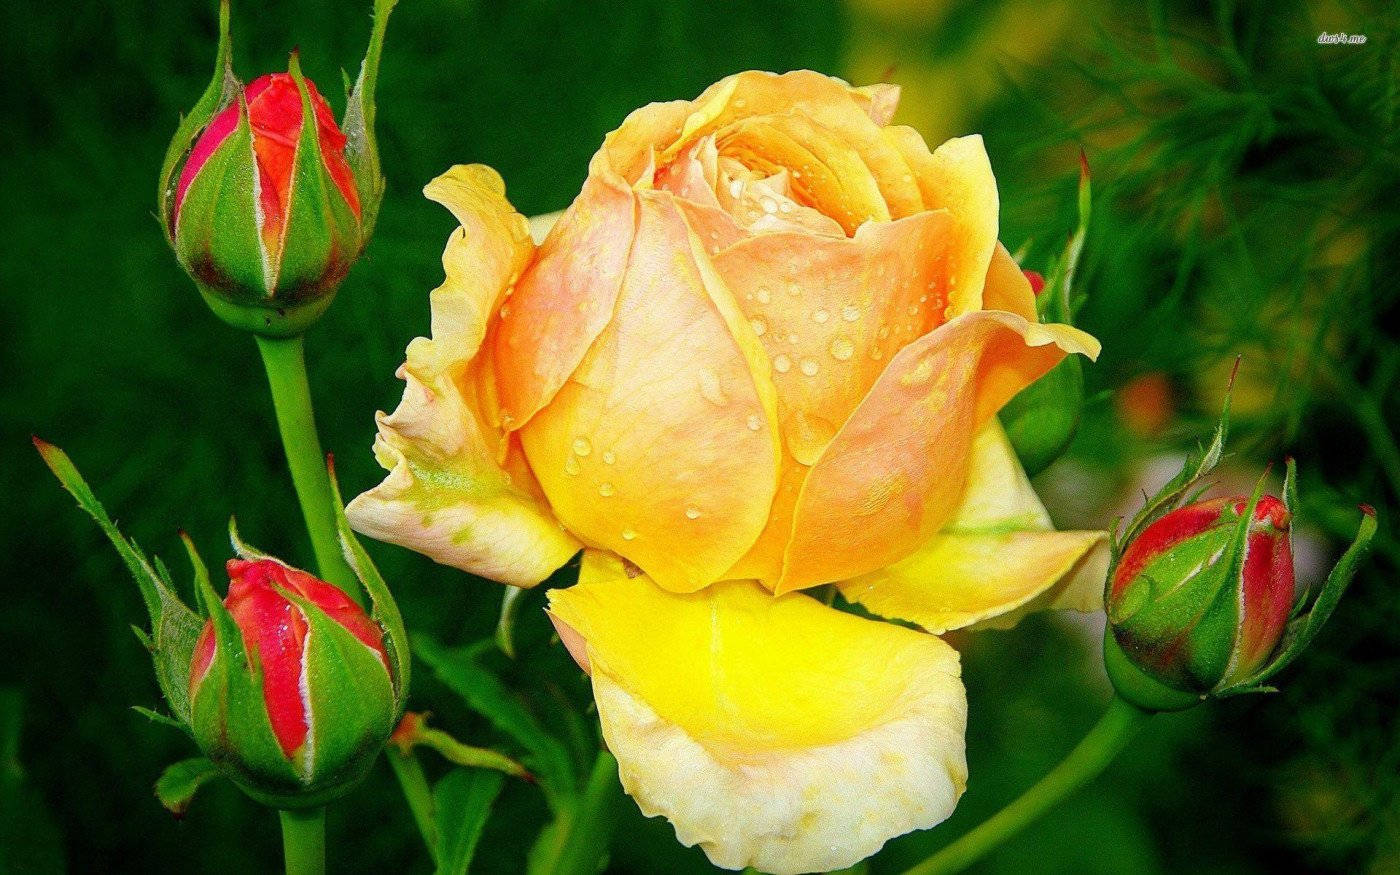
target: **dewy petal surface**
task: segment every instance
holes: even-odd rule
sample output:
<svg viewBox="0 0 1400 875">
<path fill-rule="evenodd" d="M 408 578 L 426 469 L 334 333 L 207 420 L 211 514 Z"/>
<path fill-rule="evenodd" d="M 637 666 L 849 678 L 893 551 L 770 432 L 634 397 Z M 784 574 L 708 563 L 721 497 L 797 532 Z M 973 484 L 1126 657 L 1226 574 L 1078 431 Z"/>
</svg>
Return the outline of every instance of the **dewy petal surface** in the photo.
<svg viewBox="0 0 1400 875">
<path fill-rule="evenodd" d="M 727 582 L 687 596 L 663 591 L 644 576 L 630 577 L 609 563 L 587 563 L 579 586 L 551 592 L 551 618 L 586 652 L 605 738 L 617 758 L 623 785 L 647 815 L 665 814 L 684 844 L 700 844 L 715 865 L 780 873 L 823 871 L 848 866 L 878 850 L 891 837 L 941 822 L 952 810 L 966 783 L 963 735 L 967 710 L 955 651 L 931 635 L 838 612 L 800 594 L 775 598 L 754 582 Z"/>
<path fill-rule="evenodd" d="M 994 418 L 979 433 L 973 446 L 968 487 L 960 505 L 944 532 L 935 535 L 911 556 L 882 569 L 838 584 L 843 596 L 882 616 L 913 622 L 934 633 L 975 625 L 1006 629 L 1024 614 L 1035 609 L 1099 610 L 1109 557 L 1107 533 L 1099 531 L 1054 531 L 999 424 Z"/>
<path fill-rule="evenodd" d="M 407 382 L 400 406 L 390 415 L 379 414 L 375 456 L 390 473 L 381 484 L 351 501 L 346 513 L 358 532 L 411 548 L 442 563 L 506 583 L 525 587 L 540 582 L 580 547 L 556 522 L 516 444 L 498 426 L 491 363 L 477 354 L 487 336 L 492 315 L 528 261 L 533 250 L 525 220 L 507 203 L 501 179 L 490 167 L 459 165 L 429 184 L 424 193 L 451 209 L 463 226 L 450 237 L 443 258 L 446 281 L 432 293 L 432 337 L 414 339 L 398 375 Z"/>
<path fill-rule="evenodd" d="M 668 589 L 690 592 L 717 580 L 749 548 L 763 527 L 776 488 L 779 451 L 774 393 L 761 346 L 668 192 L 638 192 L 640 218 L 634 246 L 613 317 L 570 379 L 519 433 L 533 468 L 559 519 L 583 540 L 627 557 Z"/>
<path fill-rule="evenodd" d="M 1100 346 L 1092 337 L 1067 325 L 1039 325 L 1006 311 L 982 311 L 958 317 L 901 350 L 808 474 L 798 498 L 778 592 L 855 577 L 904 559 L 950 521 L 964 490 L 974 435 L 1010 398 L 1052 368 L 1069 352 L 1096 357 Z"/>
</svg>

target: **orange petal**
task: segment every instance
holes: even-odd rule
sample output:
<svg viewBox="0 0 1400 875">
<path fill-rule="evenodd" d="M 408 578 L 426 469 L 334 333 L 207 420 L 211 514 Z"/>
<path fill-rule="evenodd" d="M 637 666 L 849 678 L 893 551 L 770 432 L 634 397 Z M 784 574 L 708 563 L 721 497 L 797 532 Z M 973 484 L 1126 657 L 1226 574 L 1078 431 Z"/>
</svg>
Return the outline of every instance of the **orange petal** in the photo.
<svg viewBox="0 0 1400 875">
<path fill-rule="evenodd" d="M 974 135 L 948 140 L 931 154 L 921 136 L 911 128 L 895 126 L 884 129 L 885 136 L 902 154 L 912 168 L 926 209 L 947 209 L 952 216 L 956 248 L 951 254 L 951 316 L 981 309 L 984 282 L 997 240 L 999 204 L 996 182 L 981 137 Z"/>
<path fill-rule="evenodd" d="M 539 583 L 580 548 L 578 543 L 558 526 L 518 448 L 497 428 L 489 360 L 477 355 L 493 312 L 533 251 L 525 220 L 509 206 L 500 177 L 488 167 L 458 166 L 429 184 L 424 193 L 451 209 L 463 226 L 450 237 L 443 258 L 446 280 L 432 295 L 432 337 L 413 340 L 398 375 L 407 383 L 401 403 L 392 415 L 377 415 L 376 459 L 390 472 L 382 484 L 352 500 L 346 513 L 357 530 L 371 537 L 409 547 L 445 564 L 517 586 Z"/>
<path fill-rule="evenodd" d="M 900 351 L 809 473 L 798 500 L 778 593 L 848 578 L 878 569 L 908 556 L 942 527 L 953 513 L 965 486 L 973 435 L 1009 399 L 1059 362 L 1067 352 L 1097 357 L 1099 343 L 1084 333 L 1066 325 L 1038 325 L 1004 311 L 983 311 L 960 316 Z"/>
<path fill-rule="evenodd" d="M 1017 314 L 1032 322 L 1039 322 L 1034 293 L 1026 276 L 1014 259 L 1002 244 L 997 242 L 987 274 L 983 303 L 983 310 L 1001 310 Z"/>
<path fill-rule="evenodd" d="M 641 192 L 636 242 L 613 319 L 563 389 L 520 431 L 526 453 L 555 511 L 570 530 L 586 541 L 625 556 L 670 590 L 692 591 L 715 581 L 749 548 L 764 525 L 779 475 L 776 403 L 761 346 L 668 192 Z"/>
</svg>

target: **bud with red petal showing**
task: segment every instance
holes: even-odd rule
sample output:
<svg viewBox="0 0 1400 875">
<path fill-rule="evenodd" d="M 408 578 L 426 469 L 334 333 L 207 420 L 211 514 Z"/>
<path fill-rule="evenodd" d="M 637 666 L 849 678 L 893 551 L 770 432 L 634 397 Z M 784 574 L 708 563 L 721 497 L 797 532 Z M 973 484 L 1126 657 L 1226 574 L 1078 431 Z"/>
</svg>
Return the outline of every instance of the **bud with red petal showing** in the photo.
<svg viewBox="0 0 1400 875">
<path fill-rule="evenodd" d="M 1267 495 L 1253 505 L 1251 519 L 1243 519 L 1251 504 L 1247 497 L 1203 501 L 1174 510 L 1148 526 L 1120 557 L 1109 582 L 1107 606 L 1114 639 L 1134 665 L 1165 685 L 1184 692 L 1202 694 L 1233 685 L 1260 669 L 1277 648 L 1295 600 L 1295 582 L 1289 535 L 1291 516 L 1281 500 Z"/>
<path fill-rule="evenodd" d="M 1108 617 L 1104 650 L 1106 670 L 1119 696 L 1140 708 L 1157 711 L 1184 709 L 1206 698 L 1273 691 L 1263 683 L 1287 666 L 1310 644 L 1340 599 L 1377 529 L 1374 512 L 1365 506 L 1357 535 L 1320 588 L 1311 592 L 1295 582 L 1290 532 L 1297 509 L 1296 466 L 1288 460 L 1282 499 L 1265 495 L 1192 501 L 1199 493 L 1199 482 L 1213 470 L 1223 453 L 1229 415 L 1228 398 L 1212 443 L 1189 457 L 1182 470 L 1148 500 L 1114 545 L 1114 561 L 1105 596 Z"/>
<path fill-rule="evenodd" d="M 373 131 L 373 92 L 383 31 L 393 0 L 378 0 L 371 45 L 349 103 L 342 131 L 316 86 L 302 75 L 295 52 L 288 72 L 261 76 L 244 89 L 233 75 L 228 30 L 228 2 L 221 5 L 219 58 L 213 83 L 173 138 L 161 179 L 159 216 L 178 257 L 215 313 L 234 326 L 269 336 L 300 334 L 322 314 L 370 237 L 383 189 Z"/>
<path fill-rule="evenodd" d="M 317 806 L 349 789 L 360 780 L 395 727 L 401 711 L 383 630 L 360 606 L 334 586 L 271 558 L 232 559 L 227 563 L 230 585 L 222 610 L 215 607 L 196 644 L 190 666 L 191 730 L 204 753 L 255 799 L 280 807 Z"/>
</svg>

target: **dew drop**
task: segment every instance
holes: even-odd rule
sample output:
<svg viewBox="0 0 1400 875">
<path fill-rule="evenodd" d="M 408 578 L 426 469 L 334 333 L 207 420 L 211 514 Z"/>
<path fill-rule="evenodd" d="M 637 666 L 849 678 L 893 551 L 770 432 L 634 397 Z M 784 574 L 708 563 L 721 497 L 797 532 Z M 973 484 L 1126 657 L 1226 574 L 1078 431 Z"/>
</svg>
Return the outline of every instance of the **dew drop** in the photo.
<svg viewBox="0 0 1400 875">
<path fill-rule="evenodd" d="M 799 337 L 795 332 L 789 334 L 787 338 L 789 344 L 796 345 L 799 341 Z"/>
<path fill-rule="evenodd" d="M 609 497 L 615 494 L 615 486 L 610 482 L 604 482 L 598 487 L 599 494 L 603 497 Z"/>
<path fill-rule="evenodd" d="M 774 357 L 772 364 L 774 369 L 779 373 L 785 373 L 789 371 L 792 363 L 789 357 L 785 354 L 780 354 Z"/>
<path fill-rule="evenodd" d="M 602 461 L 606 464 L 611 465 L 615 463 L 616 457 L 612 451 L 605 451 L 602 455 Z"/>
<path fill-rule="evenodd" d="M 820 367 L 818 362 L 812 358 L 803 358 L 800 363 L 800 367 L 802 372 L 809 377 L 814 376 L 819 372 Z"/>
<path fill-rule="evenodd" d="M 907 310 L 908 314 L 911 316 L 915 316 L 919 313 L 919 309 L 917 305 L 910 305 Z"/>
<path fill-rule="evenodd" d="M 748 416 L 747 423 L 748 429 L 756 432 L 760 430 L 762 426 L 762 419 L 756 414 Z"/>
<path fill-rule="evenodd" d="M 829 310 L 819 309 L 812 314 L 812 319 L 819 324 L 826 323 L 830 316 Z"/>
<path fill-rule="evenodd" d="M 854 343 L 850 338 L 844 335 L 839 335 L 831 341 L 829 351 L 833 358 L 839 361 L 845 361 L 851 358 L 854 352 Z"/>
<path fill-rule="evenodd" d="M 883 340 L 889 337 L 891 330 L 889 326 L 885 324 L 882 324 L 877 331 L 877 335 L 878 339 Z"/>
<path fill-rule="evenodd" d="M 854 306 L 848 305 L 843 308 L 841 314 L 843 319 L 848 322 L 854 322 L 859 320 L 860 316 L 860 310 Z"/>
<path fill-rule="evenodd" d="M 769 290 L 766 286 L 760 286 L 756 292 L 756 299 L 761 304 L 768 304 L 771 300 L 771 294 Z"/>
<path fill-rule="evenodd" d="M 686 508 L 685 513 L 686 517 L 693 520 L 698 518 L 700 515 L 698 508 L 692 506 Z"/>
<path fill-rule="evenodd" d="M 764 197 L 761 201 L 761 205 L 764 212 L 771 215 L 776 213 L 778 209 L 777 201 L 770 197 Z"/>
<path fill-rule="evenodd" d="M 621 536 L 624 540 L 629 541 L 633 540 L 637 537 L 637 533 L 633 530 L 629 529 L 625 529 L 621 532 Z"/>
<path fill-rule="evenodd" d="M 572 444 L 572 451 L 579 457 L 586 457 L 591 453 L 592 449 L 591 444 L 587 438 L 580 436 L 575 439 Z"/>
<path fill-rule="evenodd" d="M 734 179 L 729 182 L 729 190 L 731 197 L 738 199 L 740 197 L 742 192 L 743 186 L 741 181 L 737 179 Z"/>
<path fill-rule="evenodd" d="M 576 457 L 571 455 L 566 458 L 564 465 L 564 470 L 567 475 L 577 475 L 580 471 L 580 466 Z"/>
<path fill-rule="evenodd" d="M 793 282 L 788 284 L 787 290 L 789 294 L 794 297 L 800 296 L 802 292 L 802 288 L 800 284 L 796 282 Z"/>
<path fill-rule="evenodd" d="M 499 314 L 502 319 L 509 318 L 511 310 L 510 306 L 507 304 L 503 304 L 499 309 Z"/>
<path fill-rule="evenodd" d="M 870 358 L 877 360 L 881 359 L 883 356 L 883 351 L 877 346 L 871 348 L 870 354 Z"/>
<path fill-rule="evenodd" d="M 767 323 L 761 318 L 753 318 L 751 321 L 751 326 L 756 336 L 763 336 L 767 330 Z"/>
</svg>

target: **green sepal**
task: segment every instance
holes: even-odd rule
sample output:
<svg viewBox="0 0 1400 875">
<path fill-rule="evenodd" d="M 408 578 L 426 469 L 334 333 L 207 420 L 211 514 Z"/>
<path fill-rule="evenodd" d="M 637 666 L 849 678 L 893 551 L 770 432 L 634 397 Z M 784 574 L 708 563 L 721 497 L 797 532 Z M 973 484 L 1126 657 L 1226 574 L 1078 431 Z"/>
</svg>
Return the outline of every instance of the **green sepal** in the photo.
<svg viewBox="0 0 1400 875">
<path fill-rule="evenodd" d="M 1203 700 L 1204 696 L 1169 687 L 1146 673 L 1127 655 L 1115 637 L 1112 625 L 1105 628 L 1104 653 L 1105 668 L 1116 693 L 1130 703 L 1149 711 L 1178 711 L 1192 707 Z"/>
<path fill-rule="evenodd" d="M 1217 467 L 1222 457 L 1229 429 L 1231 393 L 1227 388 L 1221 411 L 1211 442 L 1189 454 L 1181 469 L 1154 495 L 1146 499 L 1143 507 L 1121 531 L 1115 531 L 1113 544 L 1114 566 L 1128 545 L 1138 538 L 1147 527 L 1168 513 L 1186 504 L 1197 492 L 1197 483 Z M 1108 579 L 1110 585 L 1113 576 L 1111 572 Z"/>
<path fill-rule="evenodd" d="M 293 53 L 288 69 L 301 97 L 302 117 L 289 186 L 286 219 L 272 272 L 271 288 L 278 303 L 283 306 L 294 306 L 333 295 L 360 252 L 360 221 L 330 176 L 320 144 L 318 121 L 307 83 L 301 71 L 298 56 Z"/>
<path fill-rule="evenodd" d="M 497 645 L 504 654 L 512 659 L 515 659 L 514 630 L 519 605 L 527 591 L 522 588 L 507 585 L 504 589 L 498 621 L 495 632 L 495 638 Z"/>
<path fill-rule="evenodd" d="M 497 772 L 463 769 L 454 769 L 436 783 L 432 792 L 438 830 L 435 852 L 437 875 L 466 875 L 483 829 L 492 807 L 504 784 L 504 778 Z"/>
<path fill-rule="evenodd" d="M 1047 373 L 1012 398 L 998 413 L 1008 438 L 1028 476 L 1036 476 L 1067 451 L 1077 431 L 1084 402 L 1083 362 L 1079 356 L 1069 355 Z M 1060 256 L 1054 263 L 1036 300 L 1037 314 L 1041 323 L 1072 324 L 1074 314 L 1083 298 L 1074 285 L 1090 218 L 1090 185 L 1087 164 L 1081 151 L 1081 170 L 1078 192 L 1078 224 Z"/>
<path fill-rule="evenodd" d="M 1224 697 L 1260 691 L 1263 683 L 1293 662 L 1312 642 L 1333 612 L 1350 583 L 1378 528 L 1374 510 L 1363 506 L 1361 521 L 1353 541 L 1333 568 L 1309 608 L 1289 621 L 1280 644 L 1270 662 L 1246 679 L 1216 692 L 1215 696 Z"/>
<path fill-rule="evenodd" d="M 189 113 L 182 118 L 166 150 L 158 183 L 158 216 L 168 241 L 173 242 L 174 234 L 171 225 L 178 178 L 176 172 L 188 157 L 199 136 L 213 119 L 231 103 L 242 87 L 234 75 L 232 65 L 232 44 L 230 34 L 230 0 L 221 0 L 219 11 L 219 35 L 213 76 L 206 89 Z"/>
<path fill-rule="evenodd" d="M 155 784 L 154 791 L 161 804 L 177 818 L 183 817 L 197 792 L 204 784 L 220 776 L 217 768 L 213 762 L 203 757 L 197 757 L 176 762 L 166 768 Z"/>
<path fill-rule="evenodd" d="M 192 716 L 188 692 L 190 660 L 205 621 L 186 606 L 176 593 L 169 575 L 157 570 L 137 543 L 123 536 L 68 456 L 59 448 L 36 437 L 34 443 L 45 462 L 63 486 L 77 501 L 78 505 L 92 517 L 115 548 L 137 584 L 151 623 L 151 633 L 143 636 L 143 644 L 151 651 L 158 683 L 175 718 L 187 724 Z"/>
<path fill-rule="evenodd" d="M 238 557 L 246 561 L 260 561 L 269 560 L 284 564 L 280 560 L 253 547 L 243 540 L 237 526 L 236 517 L 231 516 L 229 521 L 228 530 L 230 545 Z"/>
<path fill-rule="evenodd" d="M 373 233 L 385 188 L 385 181 L 382 175 L 375 131 L 376 104 L 375 95 L 379 67 L 388 20 L 397 0 L 375 0 L 372 29 L 367 50 L 354 86 L 348 90 L 346 110 L 341 128 L 347 139 L 345 154 L 356 184 L 361 207 L 361 246 L 367 244 Z"/>
<path fill-rule="evenodd" d="M 369 595 L 371 603 L 370 617 L 385 631 L 385 647 L 392 672 L 397 712 L 401 715 L 407 700 L 411 671 L 410 644 L 401 613 L 386 582 L 350 527 L 332 461 L 328 458 L 328 470 L 333 496 L 332 504 L 336 517 L 337 532 L 344 557 Z"/>
<path fill-rule="evenodd" d="M 202 290 L 238 307 L 265 303 L 270 294 L 269 278 L 258 222 L 256 158 L 246 102 L 241 93 L 237 96 L 238 120 L 234 130 L 215 148 L 187 188 L 174 229 L 175 248 L 178 259 Z"/>
<path fill-rule="evenodd" d="M 307 778 L 309 792 L 348 790 L 364 777 L 401 716 L 389 672 L 376 653 L 314 603 L 287 588 L 277 587 L 279 593 L 302 611 L 307 623 L 306 647 L 303 654 L 305 686 L 309 694 L 307 719 L 310 750 Z"/>
<path fill-rule="evenodd" d="M 189 735 L 191 731 L 187 725 L 172 717 L 142 706 L 131 706 L 131 709 L 152 722 L 178 729 Z"/>
</svg>

